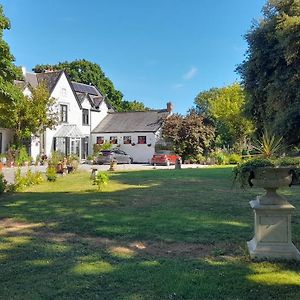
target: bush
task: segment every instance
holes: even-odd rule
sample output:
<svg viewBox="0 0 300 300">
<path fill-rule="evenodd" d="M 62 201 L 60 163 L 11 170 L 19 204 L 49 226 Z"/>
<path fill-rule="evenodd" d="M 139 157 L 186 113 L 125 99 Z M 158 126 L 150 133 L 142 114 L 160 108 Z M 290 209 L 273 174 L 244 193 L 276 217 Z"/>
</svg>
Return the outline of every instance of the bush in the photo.
<svg viewBox="0 0 300 300">
<path fill-rule="evenodd" d="M 98 186 L 98 190 L 101 191 L 103 190 L 104 186 L 106 186 L 107 185 L 109 181 L 109 177 L 107 173 L 102 172 L 98 172 L 93 181 L 93 184 Z"/>
<path fill-rule="evenodd" d="M 19 148 L 16 153 L 17 153 L 16 158 L 16 162 L 18 166 L 20 166 L 24 165 L 25 162 L 31 162 L 31 158 L 28 154 L 26 148 L 23 146 Z"/>
<path fill-rule="evenodd" d="M 111 149 L 113 145 L 108 142 L 104 142 L 103 144 L 94 144 L 93 147 L 93 151 L 94 155 L 96 155 L 102 150 L 109 150 Z"/>
<path fill-rule="evenodd" d="M 67 164 L 72 167 L 71 168 L 73 172 L 77 170 L 80 162 L 80 160 L 78 156 L 74 154 L 70 154 L 67 159 Z"/>
<path fill-rule="evenodd" d="M 229 164 L 237 164 L 241 162 L 242 160 L 241 156 L 237 154 L 231 154 L 228 156 L 228 160 Z"/>
<path fill-rule="evenodd" d="M 48 162 L 49 165 L 52 166 L 56 167 L 60 161 L 61 162 L 62 162 L 64 158 L 64 154 L 62 152 L 58 151 L 55 151 L 51 153 L 51 156 Z"/>
<path fill-rule="evenodd" d="M 46 176 L 48 181 L 52 182 L 56 181 L 57 177 L 57 175 L 56 168 L 53 166 L 49 165 L 46 171 Z"/>
<path fill-rule="evenodd" d="M 0 173 L 0 194 L 2 194 L 6 189 L 7 185 L 7 181 L 6 181 L 3 173 Z"/>
<path fill-rule="evenodd" d="M 19 167 L 15 173 L 15 183 L 10 185 L 8 190 L 11 192 L 20 191 L 26 187 L 33 185 L 36 185 L 42 183 L 44 180 L 44 178 L 41 172 L 33 172 L 30 170 L 28 170 L 24 177 L 21 174 L 21 170 Z"/>
</svg>

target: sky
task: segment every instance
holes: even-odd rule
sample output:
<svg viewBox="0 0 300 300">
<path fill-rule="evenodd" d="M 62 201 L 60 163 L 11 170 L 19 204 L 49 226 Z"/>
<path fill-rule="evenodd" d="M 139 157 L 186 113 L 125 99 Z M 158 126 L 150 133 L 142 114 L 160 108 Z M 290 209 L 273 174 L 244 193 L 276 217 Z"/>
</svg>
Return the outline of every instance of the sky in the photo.
<svg viewBox="0 0 300 300">
<path fill-rule="evenodd" d="M 141 101 L 148 107 L 157 109 L 164 108 L 169 101 L 173 102 L 175 112 L 185 114 L 193 105 L 194 99 L 199 92 L 215 87 L 221 87 L 240 80 L 235 70 L 236 66 L 244 60 L 247 46 L 243 36 L 250 28 L 253 20 L 261 18 L 261 10 L 266 1 L 262 0 L 88 0 L 0 0 L 5 14 L 11 20 L 11 30 L 5 31 L 4 38 L 9 45 L 18 65 L 23 66 L 30 71 L 37 64 L 53 64 L 63 61 L 71 61 L 77 59 L 84 59 L 97 63 L 114 84 L 124 95 L 124 99 Z"/>
</svg>

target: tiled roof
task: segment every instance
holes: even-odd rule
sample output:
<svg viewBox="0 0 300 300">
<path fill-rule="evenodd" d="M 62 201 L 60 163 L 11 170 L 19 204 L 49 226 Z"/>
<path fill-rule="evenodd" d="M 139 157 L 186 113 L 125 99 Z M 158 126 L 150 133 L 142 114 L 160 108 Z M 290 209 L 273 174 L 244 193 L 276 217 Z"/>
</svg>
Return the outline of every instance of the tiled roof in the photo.
<svg viewBox="0 0 300 300">
<path fill-rule="evenodd" d="M 36 73 L 36 77 L 39 84 L 43 81 L 46 85 L 50 93 L 52 92 L 61 75 L 64 72 L 62 71 L 52 71 L 54 72 Z"/>
<path fill-rule="evenodd" d="M 168 115 L 167 110 L 149 110 L 151 111 L 139 112 L 133 112 L 113 113 L 109 113 L 99 124 L 92 132 L 95 133 L 101 133 L 138 132 L 156 132 L 161 126 L 163 121 Z"/>
</svg>

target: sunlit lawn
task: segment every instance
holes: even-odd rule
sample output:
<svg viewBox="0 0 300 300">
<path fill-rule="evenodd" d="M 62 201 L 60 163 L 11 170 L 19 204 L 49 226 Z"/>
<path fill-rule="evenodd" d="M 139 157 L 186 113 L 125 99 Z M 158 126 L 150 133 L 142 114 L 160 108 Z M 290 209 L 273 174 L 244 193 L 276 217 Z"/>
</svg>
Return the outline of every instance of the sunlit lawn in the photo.
<svg viewBox="0 0 300 300">
<path fill-rule="evenodd" d="M 253 214 L 247 202 L 263 191 L 252 189 L 245 191 L 232 187 L 231 168 L 208 168 L 208 169 L 161 170 L 112 173 L 110 183 L 103 192 L 98 192 L 90 182 L 88 173 L 80 173 L 61 178 L 55 183 L 47 183 L 30 188 L 23 192 L 0 199 L 0 299 L 275 299 L 300 299 L 300 262 L 251 262 L 247 254 L 246 241 L 252 239 L 253 225 Z M 293 219 L 293 240 L 300 249 L 300 187 L 280 191 L 297 207 Z"/>
</svg>

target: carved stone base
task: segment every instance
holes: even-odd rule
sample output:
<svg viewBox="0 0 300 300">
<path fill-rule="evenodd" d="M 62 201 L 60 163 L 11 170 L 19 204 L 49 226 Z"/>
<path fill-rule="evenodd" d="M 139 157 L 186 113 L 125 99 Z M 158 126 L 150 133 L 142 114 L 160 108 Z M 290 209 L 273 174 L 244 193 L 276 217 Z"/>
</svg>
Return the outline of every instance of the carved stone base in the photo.
<svg viewBox="0 0 300 300">
<path fill-rule="evenodd" d="M 259 197 L 255 200 L 249 202 L 254 211 L 255 234 L 252 240 L 247 243 L 251 258 L 256 259 L 293 259 L 300 260 L 300 253 L 291 240 L 291 215 L 294 208 L 290 203 L 286 202 L 282 204 L 270 205 L 261 204 Z"/>
</svg>

